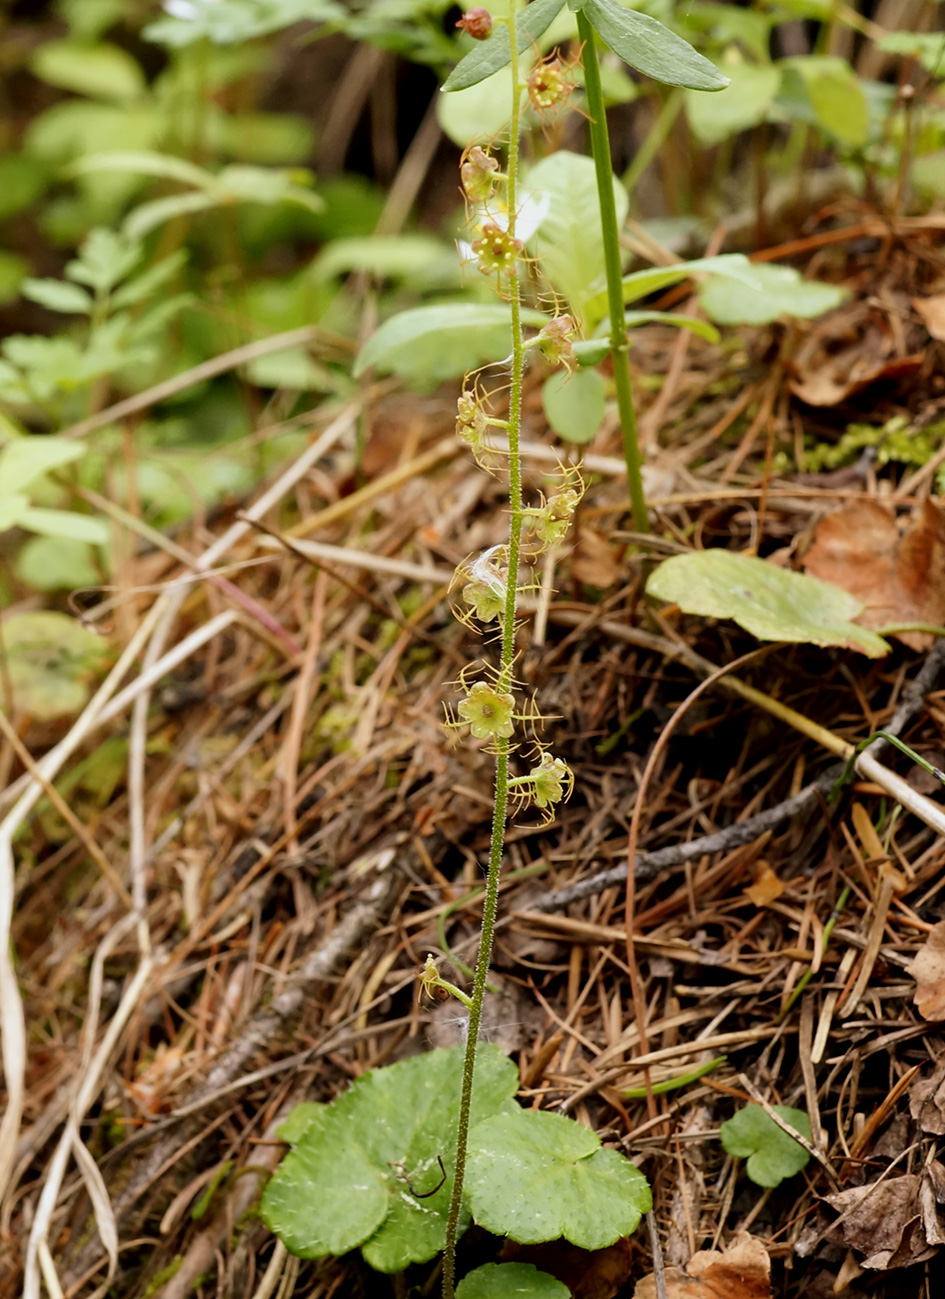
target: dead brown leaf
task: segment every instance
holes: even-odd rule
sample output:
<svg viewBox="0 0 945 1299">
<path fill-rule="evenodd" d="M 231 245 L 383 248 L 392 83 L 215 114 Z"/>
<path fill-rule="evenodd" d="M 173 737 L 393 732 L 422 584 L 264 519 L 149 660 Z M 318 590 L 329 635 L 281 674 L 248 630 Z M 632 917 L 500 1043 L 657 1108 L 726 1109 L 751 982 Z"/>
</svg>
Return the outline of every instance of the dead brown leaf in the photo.
<svg viewBox="0 0 945 1299">
<path fill-rule="evenodd" d="M 807 573 L 845 589 L 864 604 L 860 622 L 871 629 L 917 621 L 939 625 L 945 620 L 945 516 L 928 497 L 915 512 L 901 537 L 894 512 L 873 499 L 864 499 L 824 517 L 817 529 L 814 543 L 802 562 Z M 930 648 L 932 636 L 911 632 L 898 637 L 913 649 L 920 650 Z"/>
<path fill-rule="evenodd" d="M 936 1135 L 945 1135 L 945 1061 L 939 1064 L 928 1078 L 918 1080 L 912 1085 L 909 1095 L 910 1113 L 924 1131 Z"/>
<path fill-rule="evenodd" d="M 912 305 L 922 318 L 930 335 L 937 340 L 945 342 L 945 294 L 937 294 L 922 298 L 911 298 Z"/>
<path fill-rule="evenodd" d="M 753 883 L 744 890 L 755 906 L 760 907 L 767 906 L 783 894 L 785 890 L 785 884 L 774 871 L 766 860 L 760 859 L 755 865 L 753 871 Z"/>
<path fill-rule="evenodd" d="M 595 529 L 583 527 L 580 531 L 571 563 L 571 574 L 577 581 L 605 590 L 618 580 L 622 571 L 622 551 L 620 547 L 614 547 L 605 534 Z"/>
<path fill-rule="evenodd" d="M 908 968 L 907 973 L 916 980 L 916 990 L 913 1000 L 921 1016 L 928 1020 L 945 1020 L 945 920 L 935 925 Z"/>
<path fill-rule="evenodd" d="M 838 1235 L 845 1245 L 864 1255 L 862 1266 L 867 1269 L 886 1270 L 913 1265 L 930 1257 L 945 1240 L 945 1233 L 940 1206 L 945 1198 L 945 1168 L 933 1161 L 920 1175 L 908 1174 L 866 1186 L 853 1188 L 824 1197 L 825 1202 L 841 1214 L 841 1219 L 831 1230 L 831 1235 Z"/>
<path fill-rule="evenodd" d="M 724 1252 L 713 1250 L 700 1251 L 693 1255 L 686 1269 L 672 1267 L 666 1268 L 666 1285 L 667 1299 L 771 1299 L 770 1258 L 762 1242 L 746 1232 L 739 1232 Z M 634 1299 L 658 1299 L 655 1278 L 650 1274 L 638 1281 L 634 1293 Z"/>
</svg>

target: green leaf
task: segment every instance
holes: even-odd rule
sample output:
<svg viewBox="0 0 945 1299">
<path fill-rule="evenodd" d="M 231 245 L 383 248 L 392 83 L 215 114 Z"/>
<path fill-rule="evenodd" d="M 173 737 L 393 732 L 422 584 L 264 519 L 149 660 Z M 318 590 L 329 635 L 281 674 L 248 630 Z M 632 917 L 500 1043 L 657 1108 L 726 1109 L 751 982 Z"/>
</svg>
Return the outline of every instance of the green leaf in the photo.
<svg viewBox="0 0 945 1299">
<path fill-rule="evenodd" d="M 703 272 L 712 273 L 739 280 L 751 289 L 760 289 L 760 281 L 756 274 L 756 269 L 743 254 L 723 254 L 718 256 L 677 263 L 669 267 L 654 267 L 635 272 L 622 278 L 624 303 L 636 301 L 662 289 L 682 281 L 697 273 Z M 607 314 L 607 301 L 606 290 L 593 296 L 585 305 L 588 313 L 599 319 Z"/>
<path fill-rule="evenodd" d="M 876 634 L 849 621 L 862 611 L 860 602 L 838 587 L 754 557 L 717 549 L 681 554 L 664 561 L 650 576 L 646 588 L 648 594 L 679 606 L 684 612 L 720 618 L 730 618 L 759 639 L 851 648 L 874 658 L 890 652 L 887 643 Z"/>
<path fill-rule="evenodd" d="M 123 103 L 138 99 L 145 90 L 144 76 L 136 60 L 120 47 L 107 43 L 90 44 L 86 42 L 65 39 L 42 42 L 32 57 L 29 66 L 34 75 L 51 85 L 95 99 L 113 100 Z"/>
<path fill-rule="evenodd" d="M 142 204 L 129 213 L 123 224 L 123 233 L 130 239 L 141 239 L 164 223 L 177 217 L 201 212 L 219 206 L 219 199 L 212 194 L 199 191 L 168 196 Z"/>
<path fill-rule="evenodd" d="M 842 58 L 822 56 L 805 56 L 781 61 L 783 67 L 798 74 L 803 82 L 816 120 L 821 129 L 843 143 L 855 147 L 865 144 L 869 135 L 869 106 L 860 82 L 851 66 Z"/>
<path fill-rule="evenodd" d="M 20 526 L 42 535 L 99 545 L 106 545 L 110 538 L 108 525 L 103 519 L 77 513 L 72 511 L 29 506 L 20 516 Z"/>
<path fill-rule="evenodd" d="M 138 303 L 151 296 L 178 272 L 187 261 L 187 250 L 179 249 L 123 285 L 111 297 L 110 306 L 113 311 Z"/>
<path fill-rule="evenodd" d="M 17 255 L 0 249 L 0 305 L 5 305 L 14 301 L 19 296 L 20 286 L 27 275 L 29 268 L 25 260 Z"/>
<path fill-rule="evenodd" d="M 42 591 L 69 590 L 96 585 L 101 582 L 101 575 L 95 563 L 95 553 L 90 545 L 57 537 L 36 535 L 25 540 L 16 557 L 15 572 L 18 580 L 33 589 Z M 0 500 L 0 513 L 4 502 Z"/>
<path fill-rule="evenodd" d="M 341 1253 L 361 1245 L 368 1264 L 387 1274 L 434 1257 L 444 1246 L 455 1151 L 457 1110 L 461 1087 L 463 1047 L 435 1051 L 363 1075 L 331 1105 L 314 1110 L 310 1105 L 292 1131 L 298 1142 L 268 1184 L 262 1198 L 262 1216 L 292 1252 L 308 1259 Z M 476 1122 L 510 1105 L 518 1084 L 517 1068 L 494 1047 L 484 1043 L 477 1053 L 473 1108 Z M 433 1194 L 427 1195 L 441 1181 L 440 1158 L 448 1176 Z"/>
<path fill-rule="evenodd" d="M 602 229 L 594 164 L 592 158 L 560 149 L 543 160 L 528 172 L 525 185 L 533 194 L 548 196 L 548 210 L 529 246 L 540 256 L 541 271 L 553 288 L 568 301 L 577 315 L 589 314 L 596 318 L 606 312 L 606 296 L 602 312 L 589 313 L 588 299 L 604 276 L 605 268 Z M 618 226 L 622 225 L 628 211 L 628 197 L 625 189 L 615 176 L 613 185 Z"/>
<path fill-rule="evenodd" d="M 460 149 L 476 141 L 486 144 L 502 133 L 509 121 L 512 90 L 511 72 L 505 67 L 485 80 L 461 91 L 439 94 L 436 107 L 437 117 L 442 130 Z"/>
<path fill-rule="evenodd" d="M 945 37 L 941 31 L 932 32 L 890 31 L 874 42 L 881 51 L 917 58 L 924 70 L 930 73 L 941 73 L 945 64 Z"/>
<path fill-rule="evenodd" d="M 481 42 L 462 59 L 444 83 L 442 89 L 447 92 L 461 91 L 481 82 L 510 63 L 511 55 L 508 27 L 498 25 L 487 41 Z M 518 15 L 516 20 L 517 48 L 521 52 L 532 46 L 545 31 L 563 6 L 565 0 L 532 0 Z"/>
<path fill-rule="evenodd" d="M 615 0 L 587 0 L 582 8 L 597 33 L 622 60 L 639 71 L 664 84 L 708 91 L 720 90 L 728 84 L 728 78 L 686 41 L 648 15 L 624 7 Z"/>
<path fill-rule="evenodd" d="M 694 135 L 703 144 L 710 146 L 717 144 L 744 130 L 758 125 L 766 120 L 769 109 L 780 87 L 781 75 L 779 68 L 740 63 L 727 68 L 731 84 L 727 88 L 708 98 L 696 91 L 687 91 L 685 97 L 687 120 Z"/>
<path fill-rule="evenodd" d="M 240 44 L 300 22 L 323 22 L 345 18 L 345 9 L 331 0 L 187 0 L 191 13 L 186 17 L 169 17 L 160 19 L 145 27 L 142 34 L 148 40 L 178 49 L 207 38 L 215 44 Z"/>
<path fill-rule="evenodd" d="M 490 1263 L 477 1268 L 462 1279 L 456 1289 L 456 1299 L 568 1299 L 570 1293 L 567 1286 L 549 1274 L 538 1270 L 534 1265 L 523 1263 Z"/>
<path fill-rule="evenodd" d="M 0 220 L 25 209 L 43 193 L 49 180 L 49 171 L 40 161 L 23 153 L 0 158 Z"/>
<path fill-rule="evenodd" d="M 160 179 L 175 180 L 192 187 L 209 191 L 217 189 L 215 176 L 210 172 L 176 156 L 149 150 L 116 150 L 105 152 L 93 153 L 78 160 L 70 169 L 70 174 L 80 175 L 103 170 L 134 173 Z"/>
<path fill-rule="evenodd" d="M 729 277 L 710 276 L 698 289 L 699 300 L 707 314 L 716 322 L 724 325 L 743 324 L 758 325 L 770 323 L 785 315 L 801 318 L 813 318 L 837 307 L 850 295 L 843 287 L 805 280 L 795 268 L 772 264 L 754 265 L 751 272 L 755 282 L 753 287 Z"/>
<path fill-rule="evenodd" d="M 393 372 L 412 379 L 433 382 L 458 377 L 487 362 L 500 360 L 511 352 L 511 318 L 509 306 L 501 303 L 480 303 L 460 302 L 419 307 L 391 317 L 382 324 L 361 350 L 355 363 L 354 374 L 357 378 L 372 366 L 383 372 Z M 540 327 L 548 322 L 541 312 L 524 310 L 523 323 Z"/>
<path fill-rule="evenodd" d="M 430 235 L 420 234 L 342 238 L 328 243 L 311 264 L 311 274 L 316 281 L 321 282 L 356 271 L 379 277 L 410 281 L 422 280 L 425 272 L 428 277 L 443 272 L 445 258 L 454 276 L 459 273 L 455 248 Z"/>
<path fill-rule="evenodd" d="M 89 286 L 99 295 L 105 295 L 136 266 L 142 255 L 140 246 L 112 230 L 104 228 L 92 229 L 82 245 L 79 257 L 66 265 L 66 274 L 70 279 Z"/>
<path fill-rule="evenodd" d="M 21 292 L 24 297 L 54 311 L 70 314 L 88 314 L 91 310 L 93 301 L 89 294 L 78 285 L 58 280 L 27 278 L 22 282 Z"/>
<path fill-rule="evenodd" d="M 0 532 L 16 526 L 19 522 L 25 510 L 29 508 L 29 499 L 25 494 L 15 492 L 7 493 L 5 489 L 0 497 Z"/>
<path fill-rule="evenodd" d="M 715 326 L 703 320 L 680 313 L 638 310 L 625 312 L 625 323 L 629 329 L 648 323 L 655 323 L 682 329 L 695 334 L 713 344 L 719 341 L 720 335 Z"/>
<path fill-rule="evenodd" d="M 747 1172 L 752 1181 L 763 1187 L 773 1188 L 803 1169 L 809 1161 L 809 1152 L 779 1127 L 759 1104 L 750 1104 L 739 1111 L 730 1119 L 720 1125 L 720 1139 L 726 1152 L 735 1157 L 747 1159 Z M 811 1130 L 808 1116 L 804 1111 L 784 1106 L 772 1106 L 777 1115 L 810 1142 Z"/>
<path fill-rule="evenodd" d="M 53 436 L 31 435 L 10 441 L 0 451 L 0 500 L 11 493 L 19 492 L 41 475 L 80 458 L 85 454 L 86 447 L 81 443 Z"/>
<path fill-rule="evenodd" d="M 586 1250 L 602 1249 L 635 1230 L 643 1214 L 652 1208 L 652 1198 L 645 1177 L 629 1160 L 614 1150 L 602 1149 L 597 1134 L 572 1120 L 547 1111 L 516 1110 L 495 1116 L 477 1125 L 470 1133 L 465 1193 L 476 1222 L 493 1233 L 527 1244 L 563 1238 Z"/>
<path fill-rule="evenodd" d="M 89 699 L 88 677 L 100 667 L 108 651 L 106 641 L 82 626 L 77 620 L 54 611 L 40 611 L 13 615 L 3 621 L 1 657 L 5 657 L 15 707 L 43 722 L 78 713 Z"/>
<path fill-rule="evenodd" d="M 542 389 L 542 404 L 551 427 L 558 436 L 569 442 L 580 444 L 586 443 L 596 434 L 603 420 L 605 405 L 605 383 L 598 371 L 593 369 L 579 369 L 570 375 L 565 370 L 554 373 L 545 382 Z"/>
</svg>

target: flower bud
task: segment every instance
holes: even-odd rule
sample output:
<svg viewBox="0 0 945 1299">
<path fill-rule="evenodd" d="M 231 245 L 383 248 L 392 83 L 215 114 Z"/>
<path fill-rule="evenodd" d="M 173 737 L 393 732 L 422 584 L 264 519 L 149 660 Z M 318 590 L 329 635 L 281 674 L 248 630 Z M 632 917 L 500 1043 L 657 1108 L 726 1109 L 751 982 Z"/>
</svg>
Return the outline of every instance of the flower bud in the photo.
<svg viewBox="0 0 945 1299">
<path fill-rule="evenodd" d="M 476 6 L 466 10 L 456 24 L 457 28 L 465 31 L 474 39 L 480 41 L 488 39 L 493 29 L 493 21 L 491 13 L 483 7 Z"/>
<path fill-rule="evenodd" d="M 574 321 L 568 314 L 556 317 L 538 333 L 538 346 L 544 357 L 553 365 L 564 364 L 569 366 L 573 359 L 571 339 L 575 331 Z"/>
<path fill-rule="evenodd" d="M 479 146 L 475 145 L 468 149 L 461 163 L 460 170 L 462 186 L 467 197 L 472 202 L 485 203 L 492 197 L 495 191 L 493 176 L 498 170 L 498 161 L 489 155 Z"/>
</svg>

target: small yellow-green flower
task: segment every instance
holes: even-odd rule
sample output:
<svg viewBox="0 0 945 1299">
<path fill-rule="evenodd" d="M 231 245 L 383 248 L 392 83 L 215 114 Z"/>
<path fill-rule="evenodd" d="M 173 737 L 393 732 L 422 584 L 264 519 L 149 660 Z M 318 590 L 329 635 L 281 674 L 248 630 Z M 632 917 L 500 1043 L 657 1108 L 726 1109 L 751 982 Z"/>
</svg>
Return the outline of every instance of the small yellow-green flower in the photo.
<svg viewBox="0 0 945 1299">
<path fill-rule="evenodd" d="M 457 403 L 456 433 L 460 440 L 476 450 L 480 448 L 487 426 L 487 419 L 472 392 L 465 391 L 461 394 Z"/>
<path fill-rule="evenodd" d="M 476 739 L 508 739 L 514 732 L 513 710 L 514 700 L 512 695 L 498 690 L 484 681 L 475 682 L 465 698 L 459 703 L 457 711 L 461 720 L 469 725 L 471 733 Z"/>
<path fill-rule="evenodd" d="M 460 172 L 462 185 L 467 198 L 476 203 L 486 203 L 495 193 L 495 180 L 499 165 L 497 160 L 488 154 L 478 144 L 468 148 L 461 162 Z"/>
<path fill-rule="evenodd" d="M 507 272 L 513 269 L 518 257 L 523 250 L 523 243 L 493 222 L 485 222 L 481 227 L 482 237 L 473 241 L 471 247 L 478 260 L 480 271 L 486 274 Z"/>
<path fill-rule="evenodd" d="M 559 802 L 570 795 L 573 779 L 573 774 L 565 762 L 559 758 L 552 758 L 549 753 L 543 752 L 539 762 L 529 773 L 532 784 L 532 799 L 537 806 L 544 809 Z"/>
</svg>

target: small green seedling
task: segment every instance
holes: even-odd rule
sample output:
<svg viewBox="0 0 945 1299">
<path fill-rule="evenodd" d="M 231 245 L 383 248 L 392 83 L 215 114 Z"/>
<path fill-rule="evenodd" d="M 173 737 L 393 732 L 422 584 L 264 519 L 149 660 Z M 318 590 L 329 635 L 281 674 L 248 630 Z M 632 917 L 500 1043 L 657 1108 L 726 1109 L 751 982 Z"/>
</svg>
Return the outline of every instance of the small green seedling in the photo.
<svg viewBox="0 0 945 1299">
<path fill-rule="evenodd" d="M 844 769 L 835 784 L 831 793 L 831 801 L 837 797 L 840 791 L 852 774 L 857 757 L 877 739 L 884 739 L 913 761 L 929 774 L 945 785 L 945 772 L 927 761 L 897 737 L 881 729 L 857 744 Z"/>
<path fill-rule="evenodd" d="M 750 1179 L 758 1185 L 767 1188 L 775 1188 L 784 1180 L 802 1170 L 808 1163 L 810 1156 L 807 1150 L 783 1131 L 760 1105 L 749 1104 L 720 1126 L 720 1139 L 726 1152 L 735 1157 L 747 1159 L 746 1170 Z M 809 1142 L 811 1138 L 810 1121 L 805 1111 L 783 1106 L 773 1106 L 775 1113 Z"/>
</svg>

